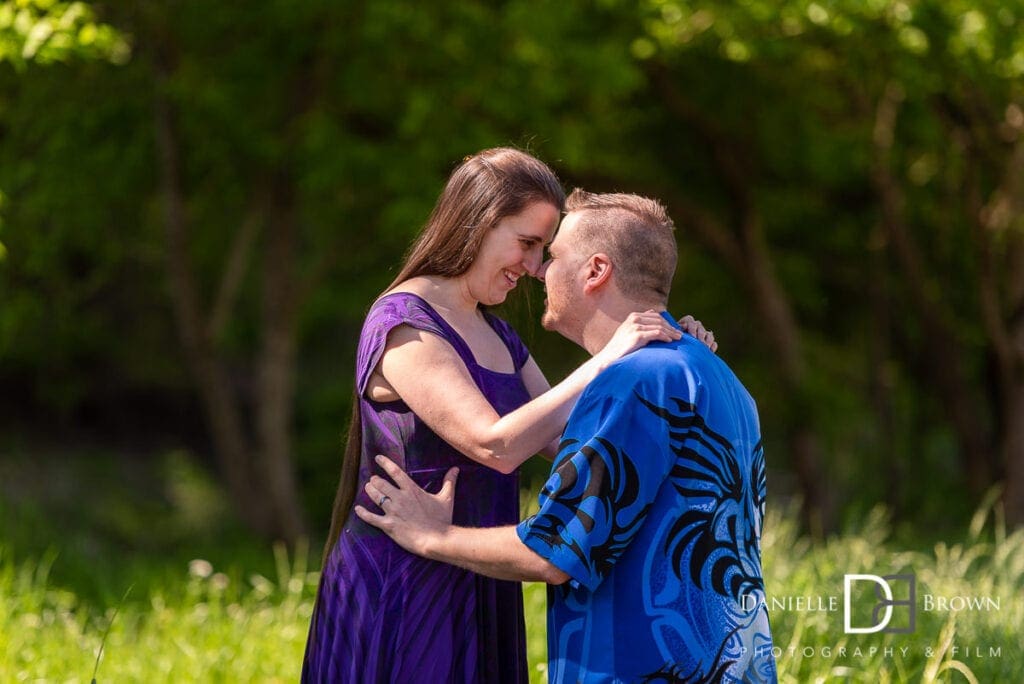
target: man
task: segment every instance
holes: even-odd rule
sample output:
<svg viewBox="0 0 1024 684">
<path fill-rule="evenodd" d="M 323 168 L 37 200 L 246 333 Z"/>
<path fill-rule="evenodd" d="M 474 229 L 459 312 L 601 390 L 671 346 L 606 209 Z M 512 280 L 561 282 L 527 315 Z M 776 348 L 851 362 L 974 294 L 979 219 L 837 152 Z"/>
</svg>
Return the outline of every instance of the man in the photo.
<svg viewBox="0 0 1024 684">
<path fill-rule="evenodd" d="M 764 597 L 759 544 L 765 496 L 765 468 L 755 403 L 724 362 L 694 338 L 686 336 L 676 342 L 655 342 L 613 363 L 588 386 L 572 412 L 549 478 L 540 495 L 540 511 L 517 526 L 483 529 L 460 528 L 450 525 L 455 473 L 450 473 L 437 496 L 421 491 L 397 466 L 381 456 L 377 459 L 398 487 L 376 476 L 366 486 L 367 493 L 382 504 L 383 516 L 357 506 L 357 514 L 412 552 L 498 578 L 549 582 L 549 675 L 551 682 L 644 681 L 776 681 L 776 674 Z M 542 323 L 593 353 L 602 348 L 619 324 L 632 312 L 652 307 L 675 324 L 665 309 L 677 255 L 672 222 L 657 201 L 625 194 L 596 195 L 577 190 L 567 199 L 567 213 L 539 275 L 548 293 Z"/>
</svg>

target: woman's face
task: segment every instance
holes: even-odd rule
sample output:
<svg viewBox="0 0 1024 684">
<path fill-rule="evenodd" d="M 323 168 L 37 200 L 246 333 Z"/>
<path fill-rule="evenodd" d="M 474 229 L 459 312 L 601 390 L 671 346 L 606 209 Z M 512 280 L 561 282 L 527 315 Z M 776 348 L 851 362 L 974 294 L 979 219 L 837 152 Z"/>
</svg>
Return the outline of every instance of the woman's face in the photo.
<svg viewBox="0 0 1024 684">
<path fill-rule="evenodd" d="M 519 278 L 525 275 L 536 275 L 543 261 L 544 246 L 551 241 L 559 221 L 559 211 L 555 206 L 545 202 L 534 202 L 517 215 L 504 218 L 485 235 L 479 254 L 466 274 L 469 291 L 475 299 L 486 306 L 503 303 L 509 291 L 515 288 Z"/>
</svg>

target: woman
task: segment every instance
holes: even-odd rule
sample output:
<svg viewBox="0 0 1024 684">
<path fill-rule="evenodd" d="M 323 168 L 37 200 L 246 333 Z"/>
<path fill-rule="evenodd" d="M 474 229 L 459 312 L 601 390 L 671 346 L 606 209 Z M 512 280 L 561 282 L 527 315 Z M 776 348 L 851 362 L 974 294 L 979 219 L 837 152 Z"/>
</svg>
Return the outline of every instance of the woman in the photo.
<svg viewBox="0 0 1024 684">
<path fill-rule="evenodd" d="M 558 179 L 546 165 L 524 152 L 500 147 L 467 158 L 453 173 L 398 276 L 368 312 L 359 342 L 353 415 L 303 670 L 303 681 L 384 682 L 527 682 L 521 586 L 410 555 L 352 513 L 353 502 L 375 510 L 362 488 L 372 474 L 383 475 L 372 460 L 380 452 L 393 458 L 419 485 L 436 492 L 450 467 L 461 469 L 453 519 L 462 526 L 494 526 L 518 522 L 518 466 L 536 452 L 554 453 L 556 440 L 580 391 L 611 361 L 650 341 L 675 339 L 679 334 L 654 313 L 635 313 L 605 348 L 552 389 L 514 330 L 483 308 L 501 303 L 523 275 L 536 273 L 556 228 L 565 198 Z"/>
</svg>

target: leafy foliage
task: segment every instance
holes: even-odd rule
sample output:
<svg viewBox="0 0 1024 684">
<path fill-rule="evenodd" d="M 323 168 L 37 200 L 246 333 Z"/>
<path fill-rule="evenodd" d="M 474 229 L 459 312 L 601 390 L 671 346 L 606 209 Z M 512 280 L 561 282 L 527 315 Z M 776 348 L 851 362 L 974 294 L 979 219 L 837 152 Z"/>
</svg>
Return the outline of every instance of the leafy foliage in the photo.
<svg viewBox="0 0 1024 684">
<path fill-rule="evenodd" d="M 79 58 L 86 59 L 100 59 L 123 64 L 130 58 L 130 47 L 123 34 L 109 24 L 98 20 L 94 8 L 86 2 L 63 2 L 55 0 L 4 0 L 0 5 L 0 63 L 6 62 L 23 71 L 29 63 L 47 64 Z"/>
<path fill-rule="evenodd" d="M 188 0 L 139 6 L 12 0 L 0 6 L 0 381 L 23 400 L 1 410 L 15 425 L 54 420 L 58 431 L 87 426 L 103 435 L 133 429 L 196 441 L 201 419 L 169 297 L 163 190 L 153 102 L 163 96 L 177 109 L 183 197 L 200 303 L 211 310 L 228 300 L 213 340 L 241 406 L 257 404 L 254 362 L 264 340 L 266 243 L 279 229 L 267 197 L 290 196 L 298 238 L 292 262 L 298 296 L 294 458 L 312 521 L 325 525 L 349 402 L 355 341 L 362 313 L 390 277 L 455 161 L 483 146 L 524 144 L 556 167 L 568 186 L 637 191 L 663 198 L 680 227 L 681 263 L 671 305 L 678 313 L 695 312 L 718 333 L 724 355 L 760 402 L 772 497 L 805 497 L 791 434 L 805 426 L 820 443 L 821 480 L 850 518 L 885 499 L 901 521 L 954 526 L 1007 469 L 999 457 L 1007 392 L 989 378 L 1014 376 L 992 366 L 997 337 L 986 326 L 985 285 L 1004 296 L 994 317 L 1014 321 L 1014 248 L 1023 233 L 1018 210 L 1000 194 L 1024 122 L 1020 82 L 1024 64 L 1020 1 L 903 2 L 899 1 L 602 2 L 266 3 L 236 8 Z M 541 296 L 535 287 L 522 310 L 505 308 L 552 379 L 581 359 L 570 344 L 535 330 Z M 949 390 L 935 386 L 953 357 L 965 411 L 950 410 Z M 885 186 L 898 190 L 899 231 L 886 230 Z M 221 297 L 235 252 L 242 253 L 233 297 Z M 919 273 L 895 249 L 900 234 L 915 246 Z M 972 462 L 987 465 L 973 491 L 961 486 Z M 946 357 L 932 357 L 937 329 L 956 346 Z M 920 489 L 910 474 L 928 471 L 933 486 Z M 984 457 L 966 457 L 970 431 Z"/>
</svg>

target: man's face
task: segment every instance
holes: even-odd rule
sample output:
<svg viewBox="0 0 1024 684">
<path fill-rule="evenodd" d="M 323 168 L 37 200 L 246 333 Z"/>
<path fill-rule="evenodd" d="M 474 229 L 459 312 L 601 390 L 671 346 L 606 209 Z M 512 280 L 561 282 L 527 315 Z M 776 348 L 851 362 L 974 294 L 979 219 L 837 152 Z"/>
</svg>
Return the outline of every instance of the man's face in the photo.
<svg viewBox="0 0 1024 684">
<path fill-rule="evenodd" d="M 568 213 L 562 221 L 559 229 L 548 249 L 550 258 L 541 266 L 538 277 L 544 284 L 546 293 L 545 308 L 541 321 L 542 325 L 545 329 L 557 332 L 570 339 L 575 341 L 576 333 L 582 329 L 581 322 L 585 314 L 581 306 L 583 297 L 582 286 L 583 282 L 582 269 L 587 257 L 578 253 L 573 235 L 580 213 Z"/>
</svg>

